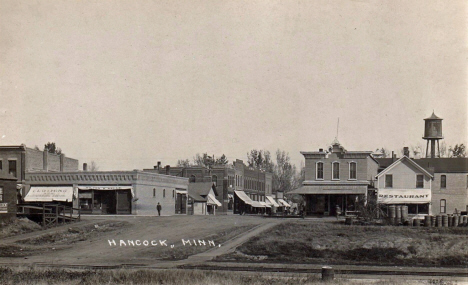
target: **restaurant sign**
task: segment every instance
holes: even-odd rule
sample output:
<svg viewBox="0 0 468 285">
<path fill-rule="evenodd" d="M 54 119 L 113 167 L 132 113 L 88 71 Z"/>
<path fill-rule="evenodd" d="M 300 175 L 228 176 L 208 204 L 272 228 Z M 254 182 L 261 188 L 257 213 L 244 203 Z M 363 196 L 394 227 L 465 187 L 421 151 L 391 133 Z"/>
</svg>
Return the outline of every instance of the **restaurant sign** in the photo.
<svg viewBox="0 0 468 285">
<path fill-rule="evenodd" d="M 383 204 L 425 204 L 431 202 L 431 189 L 378 189 L 378 203 Z"/>
</svg>

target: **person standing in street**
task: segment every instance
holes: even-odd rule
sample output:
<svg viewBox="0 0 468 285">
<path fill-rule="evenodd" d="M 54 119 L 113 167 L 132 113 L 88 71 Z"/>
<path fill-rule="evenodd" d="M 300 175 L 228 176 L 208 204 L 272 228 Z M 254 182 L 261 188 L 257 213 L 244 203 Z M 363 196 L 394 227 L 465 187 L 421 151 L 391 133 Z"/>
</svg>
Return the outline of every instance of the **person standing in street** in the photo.
<svg viewBox="0 0 468 285">
<path fill-rule="evenodd" d="M 158 216 L 162 215 L 161 214 L 161 210 L 162 208 L 159 202 L 158 203 L 156 207 L 158 212 Z"/>
</svg>

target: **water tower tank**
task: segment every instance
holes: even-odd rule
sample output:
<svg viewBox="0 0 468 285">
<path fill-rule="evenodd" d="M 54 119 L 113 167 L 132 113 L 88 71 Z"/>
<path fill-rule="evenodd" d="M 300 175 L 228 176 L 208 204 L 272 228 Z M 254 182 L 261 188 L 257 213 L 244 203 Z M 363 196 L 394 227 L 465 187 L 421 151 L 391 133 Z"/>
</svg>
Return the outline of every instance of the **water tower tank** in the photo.
<svg viewBox="0 0 468 285">
<path fill-rule="evenodd" d="M 433 111 L 433 114 L 428 118 L 424 119 L 425 121 L 425 130 L 423 139 L 443 139 L 442 130 L 442 121 L 443 119 L 436 116 Z"/>
</svg>

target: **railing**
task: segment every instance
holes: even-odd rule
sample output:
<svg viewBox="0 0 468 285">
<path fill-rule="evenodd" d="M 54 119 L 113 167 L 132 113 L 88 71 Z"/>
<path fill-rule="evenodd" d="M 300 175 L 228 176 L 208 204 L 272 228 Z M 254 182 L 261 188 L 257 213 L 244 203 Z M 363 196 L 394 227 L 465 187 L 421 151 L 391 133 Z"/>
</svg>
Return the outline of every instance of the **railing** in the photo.
<svg viewBox="0 0 468 285">
<path fill-rule="evenodd" d="M 41 204 L 17 204 L 18 214 L 29 215 L 42 215 L 42 223 L 43 227 L 60 224 L 58 223 L 61 222 L 81 221 L 81 209 L 58 204 L 43 203 Z"/>
</svg>

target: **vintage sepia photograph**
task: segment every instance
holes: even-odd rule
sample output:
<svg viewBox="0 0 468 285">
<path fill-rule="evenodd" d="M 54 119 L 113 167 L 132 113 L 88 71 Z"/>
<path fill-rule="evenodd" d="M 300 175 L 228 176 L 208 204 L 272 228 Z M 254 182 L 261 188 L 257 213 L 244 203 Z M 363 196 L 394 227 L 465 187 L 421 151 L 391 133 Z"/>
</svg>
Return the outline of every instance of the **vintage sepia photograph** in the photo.
<svg viewBox="0 0 468 285">
<path fill-rule="evenodd" d="M 461 0 L 0 0 L 0 284 L 51 284 L 264 285 L 363 284 L 396 285 L 420 284 L 437 285 L 468 284 L 468 1 Z"/>
</svg>

